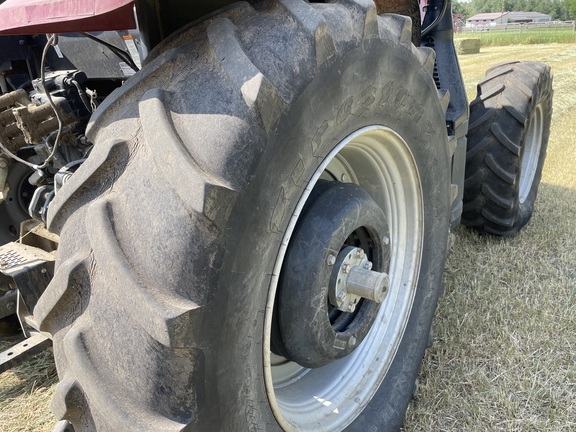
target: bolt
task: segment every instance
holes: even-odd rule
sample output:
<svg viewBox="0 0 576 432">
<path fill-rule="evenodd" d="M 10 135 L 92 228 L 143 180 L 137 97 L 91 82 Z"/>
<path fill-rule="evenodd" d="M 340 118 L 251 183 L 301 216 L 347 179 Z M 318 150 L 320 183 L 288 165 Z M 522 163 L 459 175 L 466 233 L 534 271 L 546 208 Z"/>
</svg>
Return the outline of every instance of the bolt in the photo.
<svg viewBox="0 0 576 432">
<path fill-rule="evenodd" d="M 388 245 L 390 241 L 388 237 L 386 236 L 384 236 L 382 240 L 385 245 Z"/>
<path fill-rule="evenodd" d="M 8 264 L 6 261 L 0 261 L 0 267 L 6 267 Z"/>
<path fill-rule="evenodd" d="M 347 182 L 348 180 L 348 176 L 346 174 L 342 174 L 341 177 L 341 181 L 343 182 Z"/>
<path fill-rule="evenodd" d="M 355 305 L 354 303 L 350 303 L 348 306 L 347 310 L 349 311 L 347 312 L 353 312 L 355 309 Z"/>
<path fill-rule="evenodd" d="M 344 291 L 340 291 L 339 293 L 338 291 L 337 298 L 342 301 L 346 298 L 346 293 Z"/>
<path fill-rule="evenodd" d="M 348 274 L 350 272 L 351 268 L 352 267 L 348 264 L 343 264 L 342 269 L 343 273 Z"/>
<path fill-rule="evenodd" d="M 330 254 L 327 258 L 327 260 L 326 261 L 328 266 L 332 266 L 334 265 L 336 261 L 336 257 L 332 254 Z"/>
<path fill-rule="evenodd" d="M 362 248 L 361 250 L 360 247 L 357 251 L 357 257 L 361 259 L 364 257 L 365 253 Z"/>
<path fill-rule="evenodd" d="M 42 267 L 41 272 L 43 274 L 47 273 L 47 271 L 44 267 L 43 269 Z"/>
<path fill-rule="evenodd" d="M 356 340 L 355 336 L 351 336 L 349 340 L 350 345 L 354 346 L 356 344 Z"/>
<path fill-rule="evenodd" d="M 368 261 L 364 263 L 363 266 L 366 270 L 370 270 L 372 269 L 372 265 L 374 265 L 369 261 Z"/>
<path fill-rule="evenodd" d="M 9 302 L 6 304 L 6 308 L 8 311 L 12 311 L 16 309 L 16 303 L 14 302 Z"/>
</svg>

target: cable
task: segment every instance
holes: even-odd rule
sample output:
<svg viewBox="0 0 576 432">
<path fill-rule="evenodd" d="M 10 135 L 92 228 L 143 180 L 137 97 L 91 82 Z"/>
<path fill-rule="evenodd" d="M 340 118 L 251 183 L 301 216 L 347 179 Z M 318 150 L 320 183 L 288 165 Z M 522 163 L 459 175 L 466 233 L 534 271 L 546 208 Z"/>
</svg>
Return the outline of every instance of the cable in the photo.
<svg viewBox="0 0 576 432">
<path fill-rule="evenodd" d="M 105 46 L 109 49 L 118 57 L 130 66 L 136 73 L 139 69 L 132 59 L 129 53 L 101 39 L 89 33 L 83 32 L 81 34 Z"/>
<path fill-rule="evenodd" d="M 91 113 L 93 112 L 93 109 L 87 95 L 76 80 L 71 80 L 71 83 L 75 86 L 80 97 L 87 110 Z"/>
</svg>

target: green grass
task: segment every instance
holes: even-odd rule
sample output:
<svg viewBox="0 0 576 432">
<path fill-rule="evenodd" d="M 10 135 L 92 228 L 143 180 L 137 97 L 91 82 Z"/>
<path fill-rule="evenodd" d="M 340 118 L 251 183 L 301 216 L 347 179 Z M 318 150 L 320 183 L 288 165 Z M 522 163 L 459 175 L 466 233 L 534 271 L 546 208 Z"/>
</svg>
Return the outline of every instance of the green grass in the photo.
<svg viewBox="0 0 576 432">
<path fill-rule="evenodd" d="M 533 431 L 555 432 L 576 430 L 576 155 L 574 147 L 576 129 L 576 46 L 564 44 L 493 47 L 483 48 L 480 54 L 461 56 L 461 66 L 470 100 L 474 97 L 475 85 L 490 65 L 514 59 L 544 61 L 552 66 L 555 77 L 554 115 L 546 165 L 533 219 L 522 233 L 513 239 L 499 239 L 480 235 L 461 228 L 456 231 L 456 241 L 446 265 L 446 293 L 440 303 L 433 326 L 436 337 L 434 345 L 427 351 L 421 371 L 419 391 L 407 414 L 405 428 L 406 432 Z M 54 421 L 47 407 L 56 383 L 56 374 L 50 352 L 45 352 L 21 366 L 0 376 L 0 431 L 49 431 Z"/>
<path fill-rule="evenodd" d="M 481 47 L 496 46 L 519 45 L 547 44 L 554 43 L 572 43 L 576 42 L 576 33 L 570 28 L 551 29 L 543 28 L 541 29 L 497 31 L 475 32 L 465 32 L 456 35 L 456 39 L 468 39 L 472 38 L 481 40 Z"/>
</svg>

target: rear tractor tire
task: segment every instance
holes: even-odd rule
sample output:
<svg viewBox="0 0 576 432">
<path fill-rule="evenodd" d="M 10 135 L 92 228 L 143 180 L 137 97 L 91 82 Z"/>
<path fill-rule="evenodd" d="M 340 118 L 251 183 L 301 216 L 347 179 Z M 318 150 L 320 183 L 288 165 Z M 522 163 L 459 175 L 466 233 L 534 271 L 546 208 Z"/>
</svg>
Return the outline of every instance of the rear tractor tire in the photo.
<svg viewBox="0 0 576 432">
<path fill-rule="evenodd" d="M 462 223 L 481 232 L 504 236 L 513 236 L 528 223 L 532 215 L 543 168 L 549 135 L 552 110 L 552 79 L 549 66 L 534 62 L 515 62 L 496 66 L 490 69 L 479 84 L 477 97 L 470 105 L 470 119 Z"/>
<path fill-rule="evenodd" d="M 55 198 L 49 210 L 49 227 L 61 234 L 55 277 L 36 307 L 35 316 L 54 337 L 54 349 L 60 381 L 51 407 L 59 420 L 71 422 L 75 430 L 228 431 L 390 431 L 400 429 L 427 342 L 440 290 L 450 219 L 450 159 L 445 124 L 446 99 L 440 97 L 433 80 L 433 50 L 412 46 L 410 20 L 400 16 L 377 16 L 373 1 L 346 0 L 320 4 L 284 0 L 259 3 L 257 10 L 244 3 L 181 32 L 156 51 L 157 57 L 98 109 L 88 134 L 96 148 Z"/>
</svg>

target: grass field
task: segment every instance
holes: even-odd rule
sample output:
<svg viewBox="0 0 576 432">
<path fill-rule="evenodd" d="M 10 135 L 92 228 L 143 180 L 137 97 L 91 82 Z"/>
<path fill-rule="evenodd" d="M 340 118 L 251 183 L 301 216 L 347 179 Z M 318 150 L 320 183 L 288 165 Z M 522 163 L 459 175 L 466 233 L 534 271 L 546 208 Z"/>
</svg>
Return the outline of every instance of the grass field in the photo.
<svg viewBox="0 0 576 432">
<path fill-rule="evenodd" d="M 571 28 L 536 28 L 538 29 L 520 30 L 517 29 L 505 31 L 465 32 L 456 35 L 454 39 L 480 39 L 482 47 L 495 46 L 502 46 L 523 44 L 524 45 L 560 43 L 576 43 L 576 32 Z"/>
<path fill-rule="evenodd" d="M 409 409 L 405 425 L 405 431 L 572 431 L 576 428 L 576 154 L 574 146 L 576 134 L 576 45 L 550 44 L 482 48 L 480 54 L 461 56 L 460 60 L 469 98 L 475 97 L 475 85 L 488 65 L 512 59 L 542 61 L 552 66 L 555 77 L 554 112 L 547 159 L 533 219 L 520 235 L 512 239 L 500 239 L 484 236 L 462 229 L 456 231 L 456 243 L 449 257 L 446 269 L 446 293 L 440 304 L 434 323 L 435 343 L 427 352 L 421 372 L 419 392 Z"/>
<path fill-rule="evenodd" d="M 478 235 L 464 229 L 456 230 L 456 241 L 448 260 L 446 271 L 446 293 L 439 306 L 434 325 L 435 343 L 427 352 L 421 372 L 419 393 L 408 409 L 405 432 L 418 431 L 576 431 L 576 217 L 576 153 L 574 149 L 576 124 L 576 45 L 561 44 L 481 48 L 481 54 L 460 57 L 469 97 L 474 98 L 475 83 L 482 78 L 484 70 L 495 63 L 514 59 L 542 61 L 552 66 L 555 77 L 554 115 L 545 171 L 533 220 L 518 237 L 504 240 Z M 46 352 L 22 366 L 0 376 L 0 431 L 49 431 L 53 421 L 47 406 L 56 381 L 55 370 L 50 354 Z"/>
</svg>

